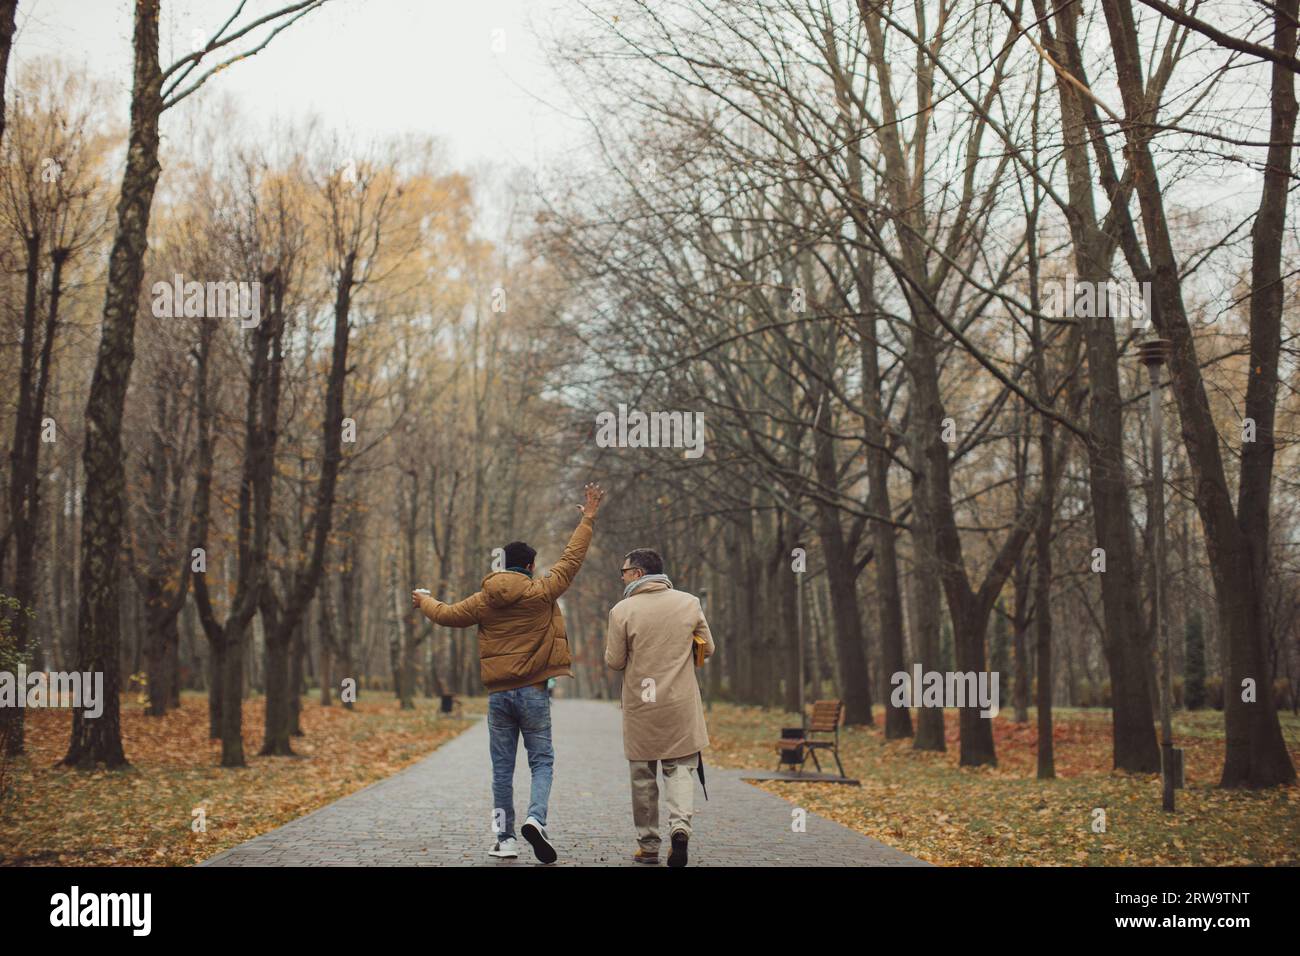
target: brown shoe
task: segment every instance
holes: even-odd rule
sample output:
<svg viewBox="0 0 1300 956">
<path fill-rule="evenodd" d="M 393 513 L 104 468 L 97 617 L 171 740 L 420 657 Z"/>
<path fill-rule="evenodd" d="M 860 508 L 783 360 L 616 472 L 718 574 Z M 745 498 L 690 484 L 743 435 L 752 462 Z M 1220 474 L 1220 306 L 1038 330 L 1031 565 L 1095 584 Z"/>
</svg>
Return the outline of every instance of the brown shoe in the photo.
<svg viewBox="0 0 1300 956">
<path fill-rule="evenodd" d="M 659 856 L 657 852 L 647 852 L 639 847 L 632 857 L 633 861 L 644 864 L 658 864 L 659 860 Z"/>
<path fill-rule="evenodd" d="M 687 865 L 689 837 L 684 830 L 675 830 L 671 836 L 671 849 L 667 861 L 668 867 L 681 867 Z"/>
</svg>

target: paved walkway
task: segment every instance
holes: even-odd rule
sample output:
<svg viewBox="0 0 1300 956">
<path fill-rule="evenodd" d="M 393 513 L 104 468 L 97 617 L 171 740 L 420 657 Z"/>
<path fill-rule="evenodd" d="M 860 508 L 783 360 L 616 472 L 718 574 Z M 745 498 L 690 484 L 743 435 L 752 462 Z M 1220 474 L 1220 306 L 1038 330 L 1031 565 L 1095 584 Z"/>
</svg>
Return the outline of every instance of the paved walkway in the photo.
<svg viewBox="0 0 1300 956">
<path fill-rule="evenodd" d="M 201 865 L 227 866 L 444 865 L 537 866 L 530 847 L 521 839 L 519 860 L 503 861 L 490 858 L 492 806 L 486 720 L 482 720 L 413 766 L 275 830 L 216 855 Z M 628 858 L 635 849 L 627 765 L 622 753 L 620 712 L 612 702 L 558 699 L 553 705 L 553 738 L 556 750 L 555 774 L 548 814 L 548 833 L 559 854 L 558 865 L 637 865 Z M 921 861 L 824 818 L 808 813 L 805 832 L 792 831 L 792 805 L 741 780 L 742 772 L 709 768 L 705 751 L 709 801 L 697 788 L 690 866 L 879 866 L 924 865 Z M 515 795 L 519 826 L 526 810 L 529 774 L 521 740 L 516 768 Z"/>
</svg>

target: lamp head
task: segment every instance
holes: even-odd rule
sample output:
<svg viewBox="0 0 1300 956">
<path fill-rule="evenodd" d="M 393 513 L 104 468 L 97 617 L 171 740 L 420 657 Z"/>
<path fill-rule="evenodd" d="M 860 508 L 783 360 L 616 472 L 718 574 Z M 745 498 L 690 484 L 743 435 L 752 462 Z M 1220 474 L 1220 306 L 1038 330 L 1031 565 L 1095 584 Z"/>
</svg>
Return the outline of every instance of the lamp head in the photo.
<svg viewBox="0 0 1300 956">
<path fill-rule="evenodd" d="M 1172 344 L 1171 340 L 1160 338 L 1153 338 L 1139 344 L 1138 355 L 1140 361 L 1149 367 L 1163 365 L 1167 363 L 1171 352 Z"/>
</svg>

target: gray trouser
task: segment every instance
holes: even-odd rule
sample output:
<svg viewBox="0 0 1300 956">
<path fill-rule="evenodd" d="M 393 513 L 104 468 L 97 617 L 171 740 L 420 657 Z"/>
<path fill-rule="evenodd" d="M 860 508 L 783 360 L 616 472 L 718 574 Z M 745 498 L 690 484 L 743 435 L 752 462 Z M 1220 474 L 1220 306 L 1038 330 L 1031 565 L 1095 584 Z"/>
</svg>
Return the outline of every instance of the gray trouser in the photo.
<svg viewBox="0 0 1300 956">
<path fill-rule="evenodd" d="M 629 761 L 630 767 L 633 814 L 639 848 L 647 852 L 657 852 L 660 846 L 659 825 L 659 792 L 657 773 L 659 765 L 663 768 L 665 801 L 669 818 L 669 834 L 681 829 L 690 837 L 693 810 L 695 773 L 698 762 L 698 753 L 686 756 L 658 761 Z"/>
</svg>

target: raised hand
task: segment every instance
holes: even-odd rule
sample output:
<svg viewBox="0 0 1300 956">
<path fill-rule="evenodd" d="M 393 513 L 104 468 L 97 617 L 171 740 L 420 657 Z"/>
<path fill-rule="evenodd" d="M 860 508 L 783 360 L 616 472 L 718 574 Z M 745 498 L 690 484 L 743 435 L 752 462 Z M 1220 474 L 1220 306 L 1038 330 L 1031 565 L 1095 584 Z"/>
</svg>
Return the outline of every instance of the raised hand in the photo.
<svg viewBox="0 0 1300 956">
<path fill-rule="evenodd" d="M 584 516 L 591 518 L 595 517 L 605 493 L 598 483 L 589 483 L 584 486 L 585 500 L 585 505 L 578 505 Z"/>
</svg>

